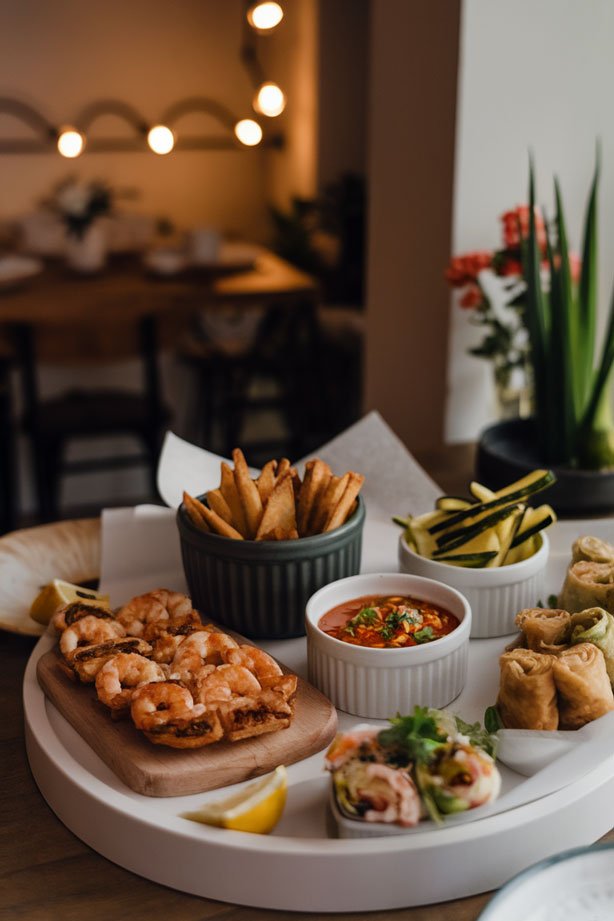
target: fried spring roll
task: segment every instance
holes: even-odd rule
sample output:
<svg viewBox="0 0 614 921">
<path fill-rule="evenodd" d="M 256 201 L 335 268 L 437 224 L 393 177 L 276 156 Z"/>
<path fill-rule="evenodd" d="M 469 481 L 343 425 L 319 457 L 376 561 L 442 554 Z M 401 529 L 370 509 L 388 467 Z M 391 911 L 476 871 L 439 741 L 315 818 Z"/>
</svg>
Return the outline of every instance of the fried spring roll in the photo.
<svg viewBox="0 0 614 921">
<path fill-rule="evenodd" d="M 571 643 L 575 645 L 586 642 L 594 644 L 603 652 L 610 682 L 614 684 L 614 617 L 602 608 L 596 607 L 571 615 Z"/>
<path fill-rule="evenodd" d="M 606 669 L 605 659 L 601 650 L 591 643 L 581 643 L 562 652 L 558 657 L 553 659 L 553 672 L 559 699 L 560 729 L 576 729 L 614 709 L 614 697 Z"/>
<path fill-rule="evenodd" d="M 500 656 L 500 686 L 497 705 L 502 722 L 506 728 L 547 730 L 556 730 L 559 722 L 553 667 L 556 657 L 538 653 L 528 649 L 515 649 Z"/>
<path fill-rule="evenodd" d="M 516 615 L 515 622 L 526 638 L 526 644 L 529 649 L 538 652 L 545 652 L 544 647 L 562 646 L 570 641 L 571 629 L 571 616 L 567 611 L 560 609 L 549 609 L 536 608 L 523 610 Z"/>
<path fill-rule="evenodd" d="M 573 564 L 568 568 L 566 578 L 559 599 L 560 606 L 571 613 L 576 613 L 594 607 L 600 607 L 614 615 L 614 563 L 600 563 L 589 561 L 580 561 Z"/>
</svg>

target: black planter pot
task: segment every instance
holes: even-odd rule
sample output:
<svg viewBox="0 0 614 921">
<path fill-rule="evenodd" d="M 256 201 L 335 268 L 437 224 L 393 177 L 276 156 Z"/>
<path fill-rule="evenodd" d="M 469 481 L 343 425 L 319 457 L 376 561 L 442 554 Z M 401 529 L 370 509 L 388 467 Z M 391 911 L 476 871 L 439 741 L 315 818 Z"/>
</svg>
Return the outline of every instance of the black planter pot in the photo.
<svg viewBox="0 0 614 921">
<path fill-rule="evenodd" d="M 614 512 L 614 471 L 592 471 L 547 465 L 539 457 L 536 424 L 533 419 L 519 419 L 498 423 L 484 430 L 479 439 L 476 463 L 476 475 L 478 480 L 493 489 L 499 489 L 537 468 L 550 467 L 556 474 L 557 482 L 545 492 L 534 497 L 536 505 L 546 501 L 562 517 L 579 517 L 587 515 L 601 515 Z"/>
</svg>

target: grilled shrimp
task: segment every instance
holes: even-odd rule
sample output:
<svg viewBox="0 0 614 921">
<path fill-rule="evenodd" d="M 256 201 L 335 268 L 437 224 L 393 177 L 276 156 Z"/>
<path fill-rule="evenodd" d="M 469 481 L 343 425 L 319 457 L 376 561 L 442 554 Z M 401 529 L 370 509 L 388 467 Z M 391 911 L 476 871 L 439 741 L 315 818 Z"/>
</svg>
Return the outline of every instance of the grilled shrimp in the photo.
<svg viewBox="0 0 614 921">
<path fill-rule="evenodd" d="M 213 632 L 213 628 L 201 624 L 197 625 L 193 623 L 185 623 L 180 625 L 169 625 L 156 637 L 152 640 L 153 646 L 153 651 L 152 658 L 156 661 L 165 664 L 171 664 L 179 646 L 187 636 L 197 632 L 204 632 L 209 633 Z"/>
<path fill-rule="evenodd" d="M 120 653 L 107 661 L 101 668 L 96 677 L 96 687 L 98 699 L 112 710 L 117 711 L 127 708 L 130 704 L 135 689 L 145 684 L 164 681 L 166 677 L 165 673 L 160 665 L 136 653 Z"/>
<path fill-rule="evenodd" d="M 60 649 L 65 658 L 69 661 L 77 648 L 89 645 L 98 644 L 125 636 L 124 626 L 112 619 L 100 618 L 93 614 L 88 614 L 65 629 L 60 638 Z"/>
<path fill-rule="evenodd" d="M 163 589 L 158 589 L 151 592 L 135 597 L 120 609 L 117 614 L 117 619 L 125 628 L 129 635 L 138 636 L 143 636 L 148 628 L 156 625 L 154 629 L 171 624 L 190 622 L 199 623 L 198 613 L 193 610 L 191 599 L 184 594 Z"/>
<path fill-rule="evenodd" d="M 170 681 L 145 685 L 134 692 L 131 705 L 131 716 L 137 728 L 143 731 L 147 738 L 155 744 L 162 744 L 177 748 L 196 748 L 219 740 L 224 733 L 218 716 L 213 712 L 208 712 L 203 704 L 195 704 L 188 689 Z"/>
<path fill-rule="evenodd" d="M 282 675 L 282 671 L 279 665 L 272 657 L 262 650 L 252 646 L 246 645 L 235 646 L 237 648 L 230 648 L 223 653 L 223 658 L 226 663 L 243 666 L 250 670 L 257 678 L 261 683 L 263 679 L 276 678 Z"/>
<path fill-rule="evenodd" d="M 211 670 L 205 670 L 195 677 L 194 683 L 196 699 L 201 703 L 213 708 L 239 698 L 252 698 L 261 693 L 262 688 L 256 677 L 244 666 L 228 664 L 223 664 Z"/>
<path fill-rule="evenodd" d="M 216 665 L 222 663 L 222 657 L 229 650 L 237 648 L 236 642 L 229 636 L 221 632 L 197 631 L 184 638 L 179 644 L 170 667 L 172 676 L 188 682 L 193 675 L 204 665 Z"/>
<path fill-rule="evenodd" d="M 59 608 L 53 616 L 52 621 L 54 628 L 58 633 L 62 633 L 66 628 L 82 618 L 90 615 L 104 619 L 113 619 L 114 615 L 110 610 L 96 605 L 86 604 L 80 601 L 72 602 Z"/>
<path fill-rule="evenodd" d="M 88 646 L 76 650 L 71 659 L 71 665 L 83 683 L 93 683 L 98 672 L 107 661 L 120 653 L 135 653 L 146 657 L 152 652 L 152 647 L 142 639 L 134 637 L 126 637 L 95 645 Z"/>
</svg>

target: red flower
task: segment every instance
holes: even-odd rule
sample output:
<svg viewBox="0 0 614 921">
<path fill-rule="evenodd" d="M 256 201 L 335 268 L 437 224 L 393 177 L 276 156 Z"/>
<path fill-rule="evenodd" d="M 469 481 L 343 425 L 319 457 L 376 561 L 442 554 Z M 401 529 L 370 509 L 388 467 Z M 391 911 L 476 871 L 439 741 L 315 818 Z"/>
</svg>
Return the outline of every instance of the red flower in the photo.
<svg viewBox="0 0 614 921">
<path fill-rule="evenodd" d="M 477 284 L 471 283 L 467 288 L 460 300 L 459 304 L 462 308 L 469 309 L 473 309 L 479 306 L 483 300 L 483 295 L 481 290 Z"/>
<path fill-rule="evenodd" d="M 491 266 L 492 260 L 492 254 L 489 252 L 472 252 L 464 255 L 452 258 L 448 267 L 445 272 L 445 278 L 452 287 L 462 287 L 475 281 L 479 272 Z"/>
<path fill-rule="evenodd" d="M 571 278 L 574 283 L 578 283 L 581 275 L 582 262 L 578 254 L 570 252 L 569 255 L 569 262 Z"/>
<path fill-rule="evenodd" d="M 506 212 L 501 217 L 503 228 L 503 241 L 506 249 L 518 249 L 522 240 L 527 239 L 529 235 L 530 213 L 528 206 L 523 205 Z M 535 218 L 538 247 L 543 253 L 546 249 L 547 243 L 544 221 L 539 208 L 535 207 Z"/>
<path fill-rule="evenodd" d="M 522 276 L 522 263 L 518 260 L 513 258 L 507 259 L 508 258 L 502 260 L 497 273 L 501 276 Z"/>
</svg>

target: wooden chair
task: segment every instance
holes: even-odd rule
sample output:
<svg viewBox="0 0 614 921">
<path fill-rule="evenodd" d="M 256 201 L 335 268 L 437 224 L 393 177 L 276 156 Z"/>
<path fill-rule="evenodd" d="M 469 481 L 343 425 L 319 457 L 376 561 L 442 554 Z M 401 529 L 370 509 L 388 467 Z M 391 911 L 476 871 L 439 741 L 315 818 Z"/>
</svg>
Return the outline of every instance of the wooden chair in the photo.
<svg viewBox="0 0 614 921">
<path fill-rule="evenodd" d="M 287 304 L 271 306 L 263 312 L 255 333 L 250 339 L 218 341 L 205 333 L 199 324 L 184 340 L 179 351 L 180 359 L 191 368 L 197 383 L 192 389 L 196 399 L 191 413 L 192 425 L 191 437 L 207 448 L 229 456 L 234 447 L 241 445 L 253 463 L 258 464 L 275 455 L 301 456 L 310 425 L 306 396 L 309 388 L 304 385 L 314 378 L 307 365 L 313 360 L 315 346 L 311 304 L 307 302 L 296 309 L 289 308 Z M 277 415 L 275 431 L 271 431 L 271 423 L 260 425 L 263 411 Z M 251 422 L 250 428 L 258 434 L 248 440 L 245 435 L 246 425 Z M 255 393 L 254 388 L 259 385 L 264 392 Z"/>
<path fill-rule="evenodd" d="M 58 518 L 60 482 L 63 476 L 145 464 L 148 470 L 151 494 L 156 496 L 156 470 L 161 438 L 170 416 L 161 399 L 157 355 L 156 321 L 152 315 L 145 315 L 138 323 L 136 350 L 141 359 L 143 387 L 141 393 L 130 393 L 119 389 L 85 390 L 81 387 L 71 389 L 56 398 L 42 399 L 39 392 L 37 368 L 39 360 L 50 359 L 45 353 L 45 344 L 30 326 L 20 326 L 17 331 L 24 407 L 24 427 L 30 439 L 40 520 L 49 521 Z M 77 330 L 55 330 L 49 346 L 51 361 L 58 347 L 61 352 L 68 341 L 80 359 L 98 349 L 98 358 L 124 357 L 132 344 L 127 330 L 103 328 L 99 325 Z M 65 456 L 67 446 L 72 439 L 130 434 L 141 444 L 141 451 L 135 454 L 68 461 Z M 101 344 L 106 336 L 109 341 L 106 347 Z"/>
</svg>

